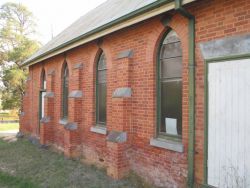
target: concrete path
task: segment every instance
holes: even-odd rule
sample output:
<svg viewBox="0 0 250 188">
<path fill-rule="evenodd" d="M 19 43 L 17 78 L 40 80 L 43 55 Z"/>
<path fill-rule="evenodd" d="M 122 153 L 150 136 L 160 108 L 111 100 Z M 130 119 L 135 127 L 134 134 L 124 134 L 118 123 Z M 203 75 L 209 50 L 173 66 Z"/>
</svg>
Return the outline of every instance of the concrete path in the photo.
<svg viewBox="0 0 250 188">
<path fill-rule="evenodd" d="M 10 130 L 8 131 L 0 131 L 0 138 L 1 138 L 6 141 L 11 142 L 13 142 L 17 140 L 16 135 L 18 132 L 18 130 Z"/>
<path fill-rule="evenodd" d="M 18 130 L 10 130 L 6 131 L 0 131 L 0 137 L 7 136 L 16 136 L 16 135 L 18 132 Z"/>
</svg>

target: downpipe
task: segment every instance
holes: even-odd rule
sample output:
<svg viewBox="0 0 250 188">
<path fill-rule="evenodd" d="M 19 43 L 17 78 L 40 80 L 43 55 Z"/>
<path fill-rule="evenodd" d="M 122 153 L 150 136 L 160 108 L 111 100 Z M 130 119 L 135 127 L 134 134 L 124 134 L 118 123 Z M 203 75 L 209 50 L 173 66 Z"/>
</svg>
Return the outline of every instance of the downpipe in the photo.
<svg viewBox="0 0 250 188">
<path fill-rule="evenodd" d="M 194 171 L 195 143 L 195 16 L 190 13 L 182 7 L 182 0 L 175 0 L 175 10 L 180 13 L 183 17 L 187 18 L 189 22 L 188 24 L 189 34 L 188 32 L 189 43 L 188 55 L 189 54 L 188 60 L 189 58 L 188 67 L 188 80 L 189 86 L 188 84 L 189 92 L 189 108 L 188 139 L 188 186 L 189 188 L 193 188 L 194 186 Z"/>
</svg>

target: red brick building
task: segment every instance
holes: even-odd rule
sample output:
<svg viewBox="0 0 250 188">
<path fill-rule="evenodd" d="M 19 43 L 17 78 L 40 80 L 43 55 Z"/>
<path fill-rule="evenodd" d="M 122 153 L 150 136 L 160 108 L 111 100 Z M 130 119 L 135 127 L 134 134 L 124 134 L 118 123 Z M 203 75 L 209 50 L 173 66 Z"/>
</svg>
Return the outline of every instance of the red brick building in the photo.
<svg viewBox="0 0 250 188">
<path fill-rule="evenodd" d="M 250 141 L 247 136 L 250 131 L 248 118 L 249 108 L 242 110 L 249 102 L 245 96 L 250 95 L 249 83 L 250 79 L 247 75 L 250 53 L 250 0 L 151 0 L 147 1 L 137 0 L 109 0 L 81 18 L 47 44 L 22 65 L 30 67 L 26 91 L 23 100 L 23 110 L 20 116 L 20 132 L 39 138 L 41 145 L 50 145 L 62 151 L 67 157 L 81 157 L 83 161 L 107 168 L 107 174 L 115 178 L 122 178 L 131 170 L 157 186 L 166 187 L 192 187 L 196 185 L 221 187 L 236 186 L 235 182 L 241 182 L 244 188 L 249 186 L 250 152 L 247 146 Z M 227 179 L 232 171 L 227 159 L 231 160 L 241 181 Z"/>
</svg>

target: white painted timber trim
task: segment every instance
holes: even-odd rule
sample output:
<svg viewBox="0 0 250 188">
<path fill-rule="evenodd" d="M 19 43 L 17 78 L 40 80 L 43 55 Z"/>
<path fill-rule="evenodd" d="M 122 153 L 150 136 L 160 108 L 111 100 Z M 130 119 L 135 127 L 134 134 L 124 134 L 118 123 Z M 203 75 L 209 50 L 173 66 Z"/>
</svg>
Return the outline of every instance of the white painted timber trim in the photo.
<svg viewBox="0 0 250 188">
<path fill-rule="evenodd" d="M 107 29 L 103 30 L 88 37 L 75 42 L 67 46 L 49 54 L 34 61 L 27 66 L 29 66 L 35 64 L 44 60 L 62 53 L 71 49 L 77 47 L 86 43 L 94 40 L 109 34 L 127 27 L 143 21 L 163 13 L 173 9 L 175 8 L 175 4 L 176 3 L 172 2 L 165 5 L 164 5 L 152 10 L 140 15 L 136 16 L 133 18 L 126 21 L 122 22 Z M 183 5 L 196 1 L 197 0 L 183 0 Z"/>
</svg>

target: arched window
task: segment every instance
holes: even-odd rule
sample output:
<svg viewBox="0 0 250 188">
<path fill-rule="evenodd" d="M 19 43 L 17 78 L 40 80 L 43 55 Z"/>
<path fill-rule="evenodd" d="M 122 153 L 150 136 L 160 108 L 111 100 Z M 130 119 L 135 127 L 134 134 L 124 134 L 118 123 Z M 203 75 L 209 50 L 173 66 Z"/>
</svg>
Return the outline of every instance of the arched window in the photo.
<svg viewBox="0 0 250 188">
<path fill-rule="evenodd" d="M 182 134 L 182 54 L 181 43 L 179 38 L 176 32 L 171 29 L 164 38 L 161 44 L 158 60 L 158 85 L 157 83 L 158 89 L 157 97 L 158 99 L 157 115 L 158 123 L 157 121 L 158 127 L 158 136 L 168 136 L 177 138 L 181 138 Z"/>
<path fill-rule="evenodd" d="M 101 125 L 105 126 L 106 124 L 106 95 L 107 91 L 106 80 L 106 69 L 107 71 L 106 63 L 106 59 L 104 53 L 102 52 L 98 60 L 97 64 L 96 85 L 96 121 L 97 125 Z"/>
<path fill-rule="evenodd" d="M 45 71 L 43 68 L 41 75 L 41 81 L 40 86 L 41 90 L 46 90 L 46 76 Z"/>
<path fill-rule="evenodd" d="M 62 75 L 62 117 L 63 119 L 67 119 L 68 117 L 68 102 L 69 86 L 69 71 L 67 63 L 66 62 L 63 68 Z"/>
<path fill-rule="evenodd" d="M 39 117 L 40 121 L 44 116 L 45 114 L 45 105 L 44 101 L 46 93 L 46 74 L 44 69 L 43 68 L 41 73 L 40 80 L 40 86 L 39 101 Z M 39 126 L 39 130 L 40 132 L 40 128 Z M 40 127 L 40 124 L 39 125 Z"/>
</svg>

